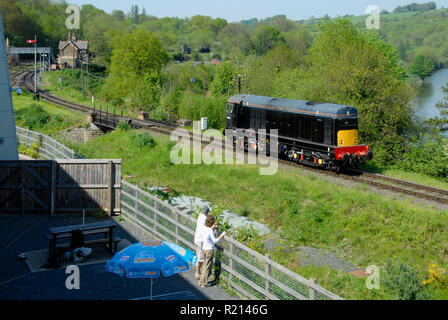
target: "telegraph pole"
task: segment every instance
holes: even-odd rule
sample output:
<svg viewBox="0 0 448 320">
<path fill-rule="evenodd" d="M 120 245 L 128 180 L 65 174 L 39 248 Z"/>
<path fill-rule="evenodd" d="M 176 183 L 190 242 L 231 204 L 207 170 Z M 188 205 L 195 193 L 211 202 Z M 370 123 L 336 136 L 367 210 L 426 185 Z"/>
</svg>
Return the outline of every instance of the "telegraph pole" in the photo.
<svg viewBox="0 0 448 320">
<path fill-rule="evenodd" d="M 37 90 L 37 35 L 35 35 L 35 43 L 34 41 L 35 47 L 35 67 L 34 84 L 34 93 L 36 96 Z"/>
<path fill-rule="evenodd" d="M 87 52 L 87 63 L 86 76 L 87 76 L 86 80 L 86 84 L 87 92 L 89 91 L 89 79 L 90 81 L 89 74 L 89 55 Z"/>
<path fill-rule="evenodd" d="M 234 76 L 234 80 L 238 81 L 237 82 L 238 89 L 238 93 L 241 94 L 242 88 L 242 81 L 245 79 L 243 79 L 245 75 L 243 74 L 239 74 L 236 76 Z"/>
<path fill-rule="evenodd" d="M 241 75 L 238 75 L 238 93 L 241 94 Z"/>
<path fill-rule="evenodd" d="M 84 62 L 81 57 L 81 70 L 82 82 L 82 86 L 83 100 L 85 100 L 85 92 L 84 77 Z"/>
</svg>

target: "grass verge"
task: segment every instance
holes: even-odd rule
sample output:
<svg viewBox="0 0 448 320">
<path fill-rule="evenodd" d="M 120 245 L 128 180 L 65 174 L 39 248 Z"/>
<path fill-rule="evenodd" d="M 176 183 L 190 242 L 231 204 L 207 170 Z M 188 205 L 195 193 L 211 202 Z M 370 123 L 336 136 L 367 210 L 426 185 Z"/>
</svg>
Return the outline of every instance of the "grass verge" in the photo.
<svg viewBox="0 0 448 320">
<path fill-rule="evenodd" d="M 47 102 L 33 100 L 33 96 L 25 90 L 22 95 L 19 96 L 13 93 L 13 101 L 16 125 L 28 129 L 40 132 L 44 134 L 50 135 L 81 123 L 85 120 L 85 115 L 81 112 L 74 112 L 54 105 Z"/>
</svg>

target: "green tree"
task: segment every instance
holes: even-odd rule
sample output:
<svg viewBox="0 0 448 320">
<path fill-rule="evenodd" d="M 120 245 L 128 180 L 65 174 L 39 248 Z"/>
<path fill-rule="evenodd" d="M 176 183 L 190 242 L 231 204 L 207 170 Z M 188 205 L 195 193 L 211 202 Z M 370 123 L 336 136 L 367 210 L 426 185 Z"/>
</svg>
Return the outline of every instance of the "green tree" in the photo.
<svg viewBox="0 0 448 320">
<path fill-rule="evenodd" d="M 281 45 L 269 51 L 262 57 L 251 61 L 247 71 L 247 80 L 246 89 L 248 93 L 269 96 L 276 96 L 277 93 L 275 88 L 280 85 L 285 84 L 284 81 L 278 81 L 282 74 L 288 70 L 299 67 L 304 61 L 304 55 L 298 50 L 291 49 L 284 45 Z"/>
<path fill-rule="evenodd" d="M 251 46 L 250 39 L 250 35 L 246 27 L 241 23 L 230 23 L 221 29 L 217 37 L 217 38 L 221 43 L 221 51 L 225 56 L 230 58 L 234 56 L 238 56 L 242 53 L 247 53 Z"/>
<path fill-rule="evenodd" d="M 125 19 L 125 15 L 123 11 L 121 10 L 113 10 L 111 14 L 113 14 L 111 15 L 117 19 L 117 20 L 122 21 Z"/>
<path fill-rule="evenodd" d="M 148 108 L 157 103 L 157 88 L 161 86 L 162 68 L 168 61 L 169 57 L 167 53 L 164 49 L 161 42 L 153 32 L 141 29 L 137 29 L 130 34 L 126 33 L 119 33 L 112 38 L 112 54 L 110 70 L 110 74 L 106 80 L 105 94 L 107 98 L 116 100 L 120 103 L 124 102 L 133 107 Z"/>
<path fill-rule="evenodd" d="M 236 72 L 230 62 L 223 62 L 218 68 L 215 76 L 211 84 L 211 92 L 216 95 L 223 94 L 227 94 L 227 95 L 231 94 L 231 90 L 235 83 L 235 78 Z"/>
<path fill-rule="evenodd" d="M 139 20 L 139 9 L 138 5 L 133 5 L 128 15 L 129 19 L 135 24 L 138 24 Z"/>
<path fill-rule="evenodd" d="M 104 13 L 94 14 L 91 18 L 85 20 L 83 27 L 85 38 L 89 40 L 89 52 L 97 57 L 97 63 L 109 64 L 112 53 L 111 43 L 110 39 L 114 36 L 114 32 L 119 32 L 120 29 L 124 29 L 123 25 L 114 17 Z"/>
<path fill-rule="evenodd" d="M 253 34 L 251 38 L 252 49 L 259 55 L 263 55 L 267 51 L 271 50 L 280 44 L 285 44 L 285 39 L 281 34 L 276 28 L 269 26 L 260 26 L 255 29 Z"/>
<path fill-rule="evenodd" d="M 426 77 L 431 76 L 434 71 L 435 67 L 434 62 L 429 58 L 423 55 L 418 55 L 414 60 L 414 61 L 410 67 L 410 73 L 418 75 L 422 80 Z"/>
<path fill-rule="evenodd" d="M 312 45 L 313 39 L 311 34 L 306 27 L 302 26 L 299 26 L 298 28 L 292 31 L 284 32 L 282 33 L 285 39 L 287 45 L 291 48 L 299 51 L 303 54 L 305 54 L 311 45 Z"/>
<path fill-rule="evenodd" d="M 320 31 L 309 51 L 307 62 L 310 66 L 302 81 L 297 82 L 297 95 L 304 99 L 320 102 L 327 102 L 351 105 L 357 107 L 359 116 L 359 129 L 362 142 L 370 144 L 376 149 L 376 159 L 386 163 L 393 160 L 403 151 L 406 141 L 404 137 L 412 128 L 412 115 L 413 111 L 409 103 L 411 98 L 410 88 L 405 81 L 403 68 L 399 64 L 397 50 L 376 34 L 356 29 L 350 21 L 345 19 L 339 19 L 332 21 L 327 21 L 319 26 Z"/>
</svg>

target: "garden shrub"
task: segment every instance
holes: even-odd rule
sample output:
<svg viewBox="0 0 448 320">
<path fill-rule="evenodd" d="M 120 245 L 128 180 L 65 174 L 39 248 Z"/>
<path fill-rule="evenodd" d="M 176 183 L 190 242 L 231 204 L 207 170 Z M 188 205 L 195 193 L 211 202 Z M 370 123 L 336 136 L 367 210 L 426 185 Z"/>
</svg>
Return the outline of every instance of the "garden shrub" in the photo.
<svg viewBox="0 0 448 320">
<path fill-rule="evenodd" d="M 135 133 L 130 136 L 130 138 L 134 145 L 141 149 L 148 148 L 152 148 L 156 143 L 153 137 L 147 132 L 142 132 L 140 133 Z"/>
<path fill-rule="evenodd" d="M 131 129 L 131 126 L 126 122 L 122 121 L 117 124 L 117 129 L 127 131 Z"/>
<path fill-rule="evenodd" d="M 400 300 L 419 300 L 428 299 L 429 295 L 425 291 L 424 280 L 411 265 L 397 260 L 390 260 L 386 265 L 381 280 L 387 291 L 394 295 L 395 299 Z"/>
<path fill-rule="evenodd" d="M 41 128 L 45 125 L 50 121 L 51 115 L 39 105 L 34 103 L 27 108 L 21 109 L 15 112 L 16 121 L 20 126 L 25 127 L 32 130 Z"/>
<path fill-rule="evenodd" d="M 406 152 L 402 153 L 401 157 L 394 165 L 395 168 L 401 169 L 406 171 L 418 173 L 441 179 L 447 181 L 448 171 L 448 159 L 447 142 L 443 140 L 438 140 L 428 137 L 424 137 L 420 139 L 413 138 L 408 145 Z"/>
</svg>

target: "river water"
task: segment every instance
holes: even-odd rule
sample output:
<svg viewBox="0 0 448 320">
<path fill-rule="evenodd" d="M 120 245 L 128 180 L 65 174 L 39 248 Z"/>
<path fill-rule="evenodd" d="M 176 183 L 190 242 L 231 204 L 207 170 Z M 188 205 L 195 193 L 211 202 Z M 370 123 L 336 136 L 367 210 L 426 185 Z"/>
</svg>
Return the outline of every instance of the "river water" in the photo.
<svg viewBox="0 0 448 320">
<path fill-rule="evenodd" d="M 426 78 L 422 86 L 419 90 L 418 94 L 415 98 L 412 103 L 414 106 L 417 115 L 425 119 L 440 116 L 439 110 L 436 106 L 436 104 L 444 99 L 444 94 L 442 88 L 443 86 L 447 86 L 448 80 L 448 68 L 436 71 L 431 77 Z"/>
</svg>

